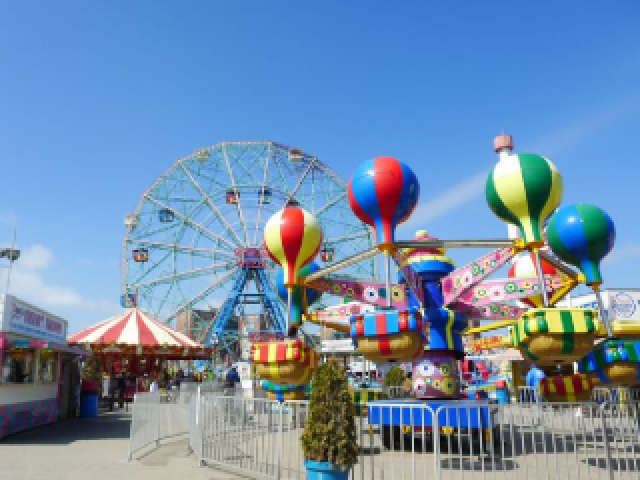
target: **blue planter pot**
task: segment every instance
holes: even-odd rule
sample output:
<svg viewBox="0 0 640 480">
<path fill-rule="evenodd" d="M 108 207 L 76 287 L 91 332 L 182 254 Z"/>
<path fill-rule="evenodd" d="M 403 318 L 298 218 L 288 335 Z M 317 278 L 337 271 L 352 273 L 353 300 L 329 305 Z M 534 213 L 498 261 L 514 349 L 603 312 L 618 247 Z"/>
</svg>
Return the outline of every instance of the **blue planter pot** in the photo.
<svg viewBox="0 0 640 480">
<path fill-rule="evenodd" d="M 307 480 L 348 480 L 350 471 L 350 467 L 342 467 L 326 462 L 317 462 L 309 460 L 305 460 L 304 463 L 307 473 Z"/>
</svg>

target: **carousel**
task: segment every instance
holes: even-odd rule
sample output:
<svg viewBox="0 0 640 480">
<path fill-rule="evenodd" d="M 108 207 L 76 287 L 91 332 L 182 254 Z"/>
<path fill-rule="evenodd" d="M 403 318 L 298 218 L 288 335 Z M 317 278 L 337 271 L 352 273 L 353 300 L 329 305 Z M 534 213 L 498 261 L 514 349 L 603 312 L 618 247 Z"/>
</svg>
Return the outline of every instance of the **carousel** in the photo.
<svg viewBox="0 0 640 480">
<path fill-rule="evenodd" d="M 162 381 L 161 374 L 167 372 L 171 361 L 186 360 L 212 360 L 213 349 L 197 343 L 185 335 L 162 323 L 137 308 L 132 308 L 68 337 L 68 344 L 82 346 L 90 350 L 99 362 L 101 373 L 105 376 L 125 375 L 127 379 L 127 397 L 140 390 L 146 390 L 150 379 L 157 378 Z M 106 395 L 104 386 L 102 395 Z"/>
</svg>

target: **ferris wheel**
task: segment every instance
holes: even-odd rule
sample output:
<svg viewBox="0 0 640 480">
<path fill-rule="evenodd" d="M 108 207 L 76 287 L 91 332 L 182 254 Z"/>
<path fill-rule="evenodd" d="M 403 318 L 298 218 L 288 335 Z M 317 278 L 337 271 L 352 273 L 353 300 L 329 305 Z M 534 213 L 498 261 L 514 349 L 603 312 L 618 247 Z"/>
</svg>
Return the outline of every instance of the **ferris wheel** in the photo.
<svg viewBox="0 0 640 480">
<path fill-rule="evenodd" d="M 216 324 L 216 334 L 233 335 L 241 316 L 252 314 L 268 319 L 268 328 L 283 331 L 283 309 L 275 289 L 275 267 L 262 248 L 263 229 L 267 220 L 282 207 L 299 205 L 314 214 L 322 226 L 325 240 L 321 249 L 320 262 L 331 262 L 334 258 L 346 258 L 375 244 L 374 232 L 352 214 L 348 201 L 346 183 L 327 166 L 315 157 L 293 148 L 273 142 L 224 142 L 198 151 L 177 161 L 144 192 L 134 212 L 126 215 L 122 252 L 122 306 L 137 306 L 166 323 L 173 322 L 182 315 L 206 317 Z M 376 277 L 376 265 L 373 261 L 354 264 L 345 274 L 350 277 L 368 280 Z M 203 341 L 212 342 L 209 334 Z M 330 297 L 323 302 L 331 303 Z"/>
</svg>

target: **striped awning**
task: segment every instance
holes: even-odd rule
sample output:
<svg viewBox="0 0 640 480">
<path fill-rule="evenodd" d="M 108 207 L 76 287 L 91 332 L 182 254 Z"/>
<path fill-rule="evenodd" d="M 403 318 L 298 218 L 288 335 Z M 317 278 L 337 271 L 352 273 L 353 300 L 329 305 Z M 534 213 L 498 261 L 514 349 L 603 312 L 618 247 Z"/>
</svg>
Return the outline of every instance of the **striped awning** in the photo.
<svg viewBox="0 0 640 480">
<path fill-rule="evenodd" d="M 185 335 L 162 323 L 137 308 L 130 308 L 122 313 L 68 337 L 68 343 L 91 346 L 92 350 L 110 353 L 126 352 L 163 354 L 174 357 L 179 356 L 187 358 L 204 357 L 210 357 L 211 349 L 197 343 Z"/>
</svg>

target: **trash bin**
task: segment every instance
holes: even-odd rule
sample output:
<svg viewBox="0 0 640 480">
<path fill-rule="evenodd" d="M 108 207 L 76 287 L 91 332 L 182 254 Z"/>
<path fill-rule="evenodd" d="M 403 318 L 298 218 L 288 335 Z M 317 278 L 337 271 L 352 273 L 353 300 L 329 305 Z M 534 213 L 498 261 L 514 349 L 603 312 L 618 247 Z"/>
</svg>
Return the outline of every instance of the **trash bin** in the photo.
<svg viewBox="0 0 640 480">
<path fill-rule="evenodd" d="M 98 393 L 83 392 L 81 396 L 80 405 L 80 416 L 84 418 L 92 418 L 97 417 L 98 413 Z"/>
<path fill-rule="evenodd" d="M 82 382 L 80 404 L 80 416 L 84 418 L 90 418 L 97 417 L 98 413 L 99 397 L 99 384 L 93 380 L 86 379 Z"/>
<path fill-rule="evenodd" d="M 496 398 L 499 404 L 505 404 L 510 403 L 510 393 L 507 384 L 506 380 L 498 380 L 495 384 Z"/>
</svg>

